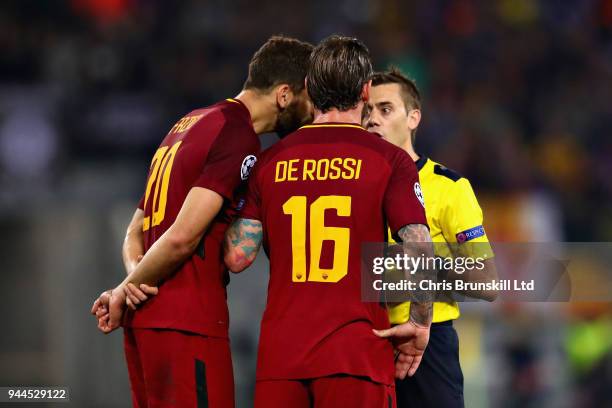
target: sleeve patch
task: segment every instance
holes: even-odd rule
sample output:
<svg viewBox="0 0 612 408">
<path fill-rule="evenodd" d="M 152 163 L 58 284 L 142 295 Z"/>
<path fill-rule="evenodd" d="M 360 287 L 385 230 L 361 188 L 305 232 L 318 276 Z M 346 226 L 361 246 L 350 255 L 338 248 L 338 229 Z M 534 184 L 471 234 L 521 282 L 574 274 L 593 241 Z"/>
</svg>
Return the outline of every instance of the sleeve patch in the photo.
<svg viewBox="0 0 612 408">
<path fill-rule="evenodd" d="M 421 187 L 419 183 L 420 182 L 415 182 L 414 185 L 414 192 L 419 201 L 424 208 L 425 208 L 425 203 Z"/>
<path fill-rule="evenodd" d="M 463 243 L 471 240 L 485 235 L 485 231 L 483 226 L 481 225 L 480 225 L 456 234 L 456 238 L 458 243 Z"/>
<path fill-rule="evenodd" d="M 257 158 L 253 155 L 249 155 L 244 158 L 244 159 L 241 166 L 240 172 L 241 180 L 247 180 L 251 171 L 255 164 L 257 160 Z"/>
</svg>

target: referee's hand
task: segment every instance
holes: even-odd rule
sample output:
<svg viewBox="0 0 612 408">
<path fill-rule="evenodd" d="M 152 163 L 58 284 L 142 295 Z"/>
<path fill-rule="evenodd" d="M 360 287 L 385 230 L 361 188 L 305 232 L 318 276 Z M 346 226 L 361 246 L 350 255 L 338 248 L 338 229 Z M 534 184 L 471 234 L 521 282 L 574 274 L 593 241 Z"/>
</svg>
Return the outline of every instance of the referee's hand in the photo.
<svg viewBox="0 0 612 408">
<path fill-rule="evenodd" d="M 430 326 L 421 326 L 411 321 L 404 323 L 385 330 L 373 330 L 376 335 L 383 338 L 391 338 L 395 347 L 399 353 L 396 358 L 395 365 L 395 376 L 399 379 L 403 379 L 407 376 L 412 377 L 418 368 L 429 340 L 430 330 Z"/>
</svg>

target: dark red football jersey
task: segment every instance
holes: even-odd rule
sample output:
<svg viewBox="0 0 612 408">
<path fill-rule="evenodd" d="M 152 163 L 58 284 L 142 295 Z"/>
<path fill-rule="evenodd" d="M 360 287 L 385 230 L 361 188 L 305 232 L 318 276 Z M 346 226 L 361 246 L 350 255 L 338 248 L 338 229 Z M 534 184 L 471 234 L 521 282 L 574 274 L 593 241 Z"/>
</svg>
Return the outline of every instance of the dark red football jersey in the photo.
<svg viewBox="0 0 612 408">
<path fill-rule="evenodd" d="M 178 121 L 170 130 L 152 159 L 144 194 L 139 207 L 144 210 L 144 247 L 146 252 L 174 222 L 191 188 L 201 187 L 215 191 L 225 198 L 225 208 L 229 206 L 240 183 L 246 179 L 260 149 L 260 141 L 253 128 L 248 109 L 240 101 L 229 99 L 206 108 L 193 111 Z M 162 283 L 158 295 L 151 298 L 137 311 L 127 315 L 124 325 L 136 328 L 168 328 L 188 331 L 210 336 L 227 336 L 228 324 L 228 311 L 226 301 L 226 286 L 229 279 L 223 260 L 222 247 L 224 233 L 230 221 L 223 209 L 211 224 L 197 250 L 173 275 Z"/>
<path fill-rule="evenodd" d="M 389 327 L 387 311 L 381 304 L 361 302 L 361 245 L 365 242 L 384 242 L 387 221 L 394 233 L 406 224 L 426 224 L 424 209 L 415 193 L 414 185 L 419 181 L 415 165 L 407 153 L 357 125 L 330 123 L 304 126 L 263 153 L 250 179 L 246 203 L 240 217 L 260 220 L 263 225 L 265 249 L 270 259 L 270 276 L 267 305 L 261 326 L 257 373 L 258 380 L 311 378 L 343 373 L 358 376 L 366 376 L 377 382 L 392 384 L 394 380 L 393 349 L 390 341 L 376 337 L 371 328 L 382 329 Z"/>
</svg>

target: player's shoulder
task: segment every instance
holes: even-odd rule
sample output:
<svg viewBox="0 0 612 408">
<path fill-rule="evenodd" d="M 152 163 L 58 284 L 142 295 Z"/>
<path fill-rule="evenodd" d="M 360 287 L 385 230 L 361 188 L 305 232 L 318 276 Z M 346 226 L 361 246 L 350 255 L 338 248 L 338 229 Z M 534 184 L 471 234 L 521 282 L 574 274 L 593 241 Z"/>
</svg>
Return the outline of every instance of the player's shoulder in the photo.
<svg viewBox="0 0 612 408">
<path fill-rule="evenodd" d="M 215 119 L 219 121 L 224 125 L 234 127 L 243 127 L 251 130 L 253 129 L 249 111 L 243 103 L 236 99 L 228 98 L 208 107 L 204 108 L 203 112 L 212 119 Z"/>
<path fill-rule="evenodd" d="M 361 149 L 382 158 L 391 168 L 395 167 L 399 161 L 404 160 L 411 164 L 409 157 L 405 151 L 382 138 L 378 134 L 369 132 L 359 125 L 353 124 L 327 123 L 308 125 L 304 126 L 288 135 L 261 153 L 259 161 L 260 165 L 270 161 L 278 155 L 290 150 L 294 152 L 301 149 L 308 149 L 316 145 L 325 144 L 342 145 L 341 151 L 346 153 L 354 149 Z"/>
<path fill-rule="evenodd" d="M 317 142 L 339 142 L 369 151 L 376 155 L 381 156 L 390 164 L 394 164 L 397 160 L 406 159 L 407 155 L 405 151 L 382 138 L 379 134 L 368 131 L 361 126 L 356 124 L 334 123 L 326 123 L 324 124 L 316 124 L 304 126 L 295 132 L 294 140 L 298 141 Z"/>
<path fill-rule="evenodd" d="M 212 105 L 194 110 L 186 116 L 198 118 L 191 133 L 198 137 L 202 135 L 215 138 L 220 135 L 225 134 L 240 135 L 244 137 L 232 139 L 244 140 L 258 141 L 258 138 L 253 128 L 248 110 L 242 103 L 232 99 L 227 99 Z"/>
<path fill-rule="evenodd" d="M 401 168 L 411 167 L 416 173 L 417 168 L 414 162 L 408 153 L 403 149 L 384 139 L 383 137 L 376 133 L 367 132 L 370 134 L 370 138 L 365 138 L 364 142 L 368 143 L 372 150 L 374 151 L 384 158 L 391 168 L 403 167 Z"/>
</svg>

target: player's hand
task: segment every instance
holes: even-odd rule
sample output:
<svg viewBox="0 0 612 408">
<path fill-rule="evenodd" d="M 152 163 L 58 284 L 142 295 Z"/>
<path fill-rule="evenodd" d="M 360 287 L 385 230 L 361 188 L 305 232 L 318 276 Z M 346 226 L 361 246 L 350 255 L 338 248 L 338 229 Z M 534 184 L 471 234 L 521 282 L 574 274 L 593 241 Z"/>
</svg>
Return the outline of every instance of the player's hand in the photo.
<svg viewBox="0 0 612 408">
<path fill-rule="evenodd" d="M 395 376 L 399 379 L 404 379 L 406 375 L 410 377 L 414 375 L 420 364 L 423 355 L 429 340 L 430 331 L 430 327 L 421 326 L 411 321 L 408 322 L 385 330 L 373 330 L 376 335 L 383 338 L 391 338 L 395 347 L 399 352 L 396 358 L 395 366 L 396 370 Z"/>
<path fill-rule="evenodd" d="M 149 296 L 153 296 L 157 295 L 158 291 L 158 287 L 154 286 L 150 286 L 145 284 L 140 284 L 138 287 L 132 283 L 128 283 L 124 288 L 126 296 L 126 303 L 132 310 L 136 310 L 139 305 L 147 300 Z"/>
<path fill-rule="evenodd" d="M 96 315 L 98 319 L 98 329 L 104 333 L 107 334 L 120 327 L 125 307 L 125 302 L 126 296 L 122 285 L 121 285 L 111 291 L 104 292 L 99 298 L 100 302 Z M 93 303 L 95 305 L 97 301 Z"/>
<path fill-rule="evenodd" d="M 98 322 L 98 327 L 101 331 L 103 326 L 105 326 L 108 320 L 109 316 L 108 307 L 110 299 L 111 291 L 112 290 L 108 290 L 101 293 L 100 295 L 94 302 L 91 309 L 91 313 L 95 316 Z"/>
<path fill-rule="evenodd" d="M 99 297 L 95 300 L 90 311 L 92 315 L 97 317 L 100 315 L 108 312 L 108 306 L 111 290 L 108 290 L 101 293 Z"/>
</svg>

